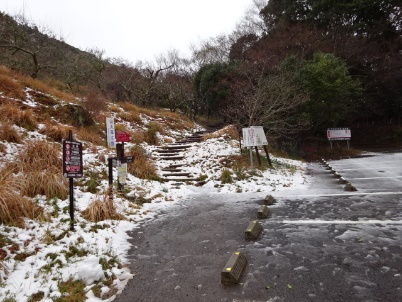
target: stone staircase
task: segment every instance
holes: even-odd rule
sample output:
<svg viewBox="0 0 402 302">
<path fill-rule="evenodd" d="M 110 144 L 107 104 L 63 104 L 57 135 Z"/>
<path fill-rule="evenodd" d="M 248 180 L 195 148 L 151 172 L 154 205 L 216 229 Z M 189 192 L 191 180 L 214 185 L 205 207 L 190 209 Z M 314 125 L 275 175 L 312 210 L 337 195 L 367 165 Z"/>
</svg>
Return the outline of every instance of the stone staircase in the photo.
<svg viewBox="0 0 402 302">
<path fill-rule="evenodd" d="M 165 146 L 161 146 L 154 150 L 153 153 L 158 165 L 162 168 L 159 169 L 162 171 L 161 176 L 162 181 L 190 182 L 194 182 L 199 180 L 199 175 L 192 175 L 192 173 L 187 171 L 189 167 L 181 161 L 185 158 L 185 151 L 193 146 L 193 144 L 201 142 L 204 135 L 213 132 L 208 130 L 206 131 L 200 131 L 196 132 L 182 140 L 173 143 Z"/>
</svg>

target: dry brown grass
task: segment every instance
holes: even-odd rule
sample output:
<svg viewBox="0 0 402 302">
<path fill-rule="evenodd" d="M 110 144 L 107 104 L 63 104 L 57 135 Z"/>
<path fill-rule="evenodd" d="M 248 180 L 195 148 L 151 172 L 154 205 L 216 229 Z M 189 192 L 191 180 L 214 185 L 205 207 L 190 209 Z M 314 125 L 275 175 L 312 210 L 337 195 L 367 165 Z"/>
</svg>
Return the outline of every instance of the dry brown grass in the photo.
<svg viewBox="0 0 402 302">
<path fill-rule="evenodd" d="M 22 182 L 21 187 L 21 194 L 32 198 L 38 195 L 44 195 L 49 199 L 54 198 L 58 198 L 62 200 L 67 199 L 69 194 L 68 185 L 67 181 L 61 177 L 61 171 L 51 171 L 47 170 L 45 171 L 35 171 L 24 173 L 21 177 Z"/>
<path fill-rule="evenodd" d="M 0 173 L 0 223 L 7 225 L 13 226 L 24 227 L 24 222 L 23 218 L 27 218 L 34 219 L 39 217 L 43 215 L 43 209 L 41 208 L 30 200 L 24 197 L 17 191 L 21 185 L 21 179 L 17 178 L 12 174 L 12 170 L 2 170 Z"/>
<path fill-rule="evenodd" d="M 47 122 L 46 121 L 44 129 L 43 127 L 39 132 L 45 135 L 57 142 L 61 143 L 63 139 L 67 139 L 68 137 L 69 132 L 72 128 L 68 126 L 53 123 Z"/>
<path fill-rule="evenodd" d="M 23 88 L 23 85 L 15 80 L 11 77 L 7 75 L 3 74 L 0 74 L 0 91 L 6 96 L 19 99 L 23 99 L 25 96 Z"/>
<path fill-rule="evenodd" d="M 145 154 L 145 150 L 139 145 L 134 145 L 129 151 L 129 155 L 132 155 L 134 159 L 133 162 L 127 165 L 128 173 L 132 174 L 132 175 L 141 179 L 155 180 L 159 180 L 159 176 L 158 176 L 156 171 L 156 167 L 154 163 L 151 159 L 147 158 Z"/>
<path fill-rule="evenodd" d="M 60 170 L 62 164 L 61 153 L 61 149 L 59 145 L 42 140 L 32 140 L 17 154 L 15 164 L 19 171 L 39 171 L 52 169 L 53 170 Z"/>
<path fill-rule="evenodd" d="M 33 130 L 37 128 L 37 121 L 34 115 L 34 111 L 31 109 L 22 110 L 16 103 L 12 103 L 8 102 L 1 105 L 0 108 L 0 121 L 7 122 L 25 128 L 28 130 Z"/>
<path fill-rule="evenodd" d="M 143 131 L 138 131 L 134 132 L 130 131 L 131 142 L 134 144 L 139 144 L 144 142 L 145 140 L 145 132 Z"/>
<path fill-rule="evenodd" d="M 48 198 L 52 198 L 56 197 L 62 199 L 66 199 L 68 196 L 68 188 L 67 181 L 62 177 L 61 166 L 61 151 L 59 146 L 42 140 L 38 140 L 36 141 L 30 141 L 16 156 L 16 160 L 13 162 L 8 164 L 8 168 L 13 170 L 15 173 L 19 173 L 20 185 L 19 187 L 22 195 L 33 197 L 37 195 L 44 195 Z"/>
<path fill-rule="evenodd" d="M 117 212 L 112 198 L 110 198 L 111 192 L 111 188 L 109 188 L 101 198 L 97 198 L 89 205 L 87 209 L 82 212 L 82 217 L 86 219 L 91 221 L 96 222 L 107 220 L 125 220 L 124 216 L 118 213 Z"/>
<path fill-rule="evenodd" d="M 209 134 L 203 136 L 203 140 L 205 141 L 212 138 L 216 138 L 221 137 L 227 139 L 233 139 L 238 140 L 239 138 L 239 134 L 235 126 L 233 125 L 229 125 L 224 128 Z"/>
<path fill-rule="evenodd" d="M 147 143 L 151 145 L 159 145 L 159 140 L 157 135 L 158 133 L 163 134 L 164 134 L 164 130 L 161 125 L 155 122 L 150 122 L 147 126 L 147 130 L 145 133 L 145 134 L 144 138 Z"/>
<path fill-rule="evenodd" d="M 33 79 L 33 78 L 18 74 L 15 77 L 23 84 L 28 87 L 34 90 L 40 91 L 40 92 L 51 95 L 59 99 L 70 102 L 74 103 L 78 102 L 77 98 L 72 94 L 65 92 L 59 90 L 52 87 L 48 84 L 37 79 Z"/>
<path fill-rule="evenodd" d="M 12 143 L 19 143 L 21 142 L 21 138 L 17 131 L 10 125 L 8 124 L 1 124 L 0 127 L 0 140 L 2 141 L 6 141 Z"/>
<path fill-rule="evenodd" d="M 131 103 L 125 102 L 121 102 L 123 103 L 119 103 L 120 106 L 124 111 L 129 112 L 133 112 L 139 114 L 140 112 L 140 108 L 137 106 Z"/>
<path fill-rule="evenodd" d="M 132 124 L 143 125 L 143 122 L 139 114 L 136 112 L 128 111 L 130 112 L 126 112 L 120 113 L 116 116 L 122 119 L 122 120 L 128 122 Z"/>
<path fill-rule="evenodd" d="M 84 141 L 89 142 L 96 145 L 100 145 L 104 144 L 103 138 L 99 131 L 95 128 L 91 127 L 82 127 L 78 129 L 77 134 L 77 135 L 79 139 Z"/>
</svg>

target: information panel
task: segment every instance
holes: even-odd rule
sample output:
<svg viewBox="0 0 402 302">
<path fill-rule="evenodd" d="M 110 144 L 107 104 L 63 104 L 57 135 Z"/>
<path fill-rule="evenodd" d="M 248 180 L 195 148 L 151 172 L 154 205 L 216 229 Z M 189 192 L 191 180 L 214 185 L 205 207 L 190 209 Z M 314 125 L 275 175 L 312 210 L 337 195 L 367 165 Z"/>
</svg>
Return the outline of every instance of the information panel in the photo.
<svg viewBox="0 0 402 302">
<path fill-rule="evenodd" d="M 252 127 L 242 129 L 243 137 L 243 143 L 245 147 L 249 147 L 258 146 L 268 145 L 268 143 L 262 126 L 250 126 Z"/>
<path fill-rule="evenodd" d="M 68 178 L 78 178 L 83 176 L 83 168 L 82 147 L 82 142 L 76 142 L 67 140 L 63 140 L 63 177 Z"/>
<path fill-rule="evenodd" d="M 331 128 L 327 129 L 327 136 L 328 140 L 350 140 L 351 138 L 351 132 L 350 128 Z"/>
<path fill-rule="evenodd" d="M 109 148 L 116 148 L 115 128 L 114 125 L 114 118 L 110 117 L 107 117 L 106 120 L 107 141 L 107 144 Z"/>
</svg>

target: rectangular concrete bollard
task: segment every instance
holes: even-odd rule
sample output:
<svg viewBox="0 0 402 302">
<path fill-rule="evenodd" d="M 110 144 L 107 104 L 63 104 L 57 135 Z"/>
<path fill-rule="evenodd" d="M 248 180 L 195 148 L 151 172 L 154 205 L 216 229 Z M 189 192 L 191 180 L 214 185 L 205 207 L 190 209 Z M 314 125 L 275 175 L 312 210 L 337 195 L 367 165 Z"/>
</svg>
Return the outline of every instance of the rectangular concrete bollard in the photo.
<svg viewBox="0 0 402 302">
<path fill-rule="evenodd" d="M 248 240 L 257 240 L 262 230 L 262 226 L 256 221 L 255 221 L 250 222 L 250 223 L 246 229 L 245 234 L 245 239 Z"/>
<path fill-rule="evenodd" d="M 264 204 L 268 205 L 272 205 L 276 203 L 276 201 L 272 195 L 267 195 L 264 200 Z"/>
<path fill-rule="evenodd" d="M 242 273 L 247 263 L 247 260 L 243 253 L 238 252 L 234 252 L 231 256 L 225 266 L 221 272 L 221 283 L 226 284 L 235 284 L 239 283 L 241 276 Z"/>
<path fill-rule="evenodd" d="M 257 218 L 262 219 L 268 218 L 269 214 L 270 214 L 270 210 L 269 209 L 266 205 L 262 205 L 259 209 L 257 213 Z"/>
</svg>

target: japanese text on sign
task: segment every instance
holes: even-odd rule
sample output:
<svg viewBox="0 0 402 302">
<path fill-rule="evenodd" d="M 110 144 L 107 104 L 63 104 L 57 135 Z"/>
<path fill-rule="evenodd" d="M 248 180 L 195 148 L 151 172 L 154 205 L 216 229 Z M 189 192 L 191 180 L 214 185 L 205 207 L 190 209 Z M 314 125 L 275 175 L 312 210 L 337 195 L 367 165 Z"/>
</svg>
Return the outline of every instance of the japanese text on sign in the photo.
<svg viewBox="0 0 402 302">
<path fill-rule="evenodd" d="M 83 170 L 82 149 L 82 143 L 78 142 L 68 141 L 70 140 L 63 140 L 63 177 L 70 178 L 77 178 L 83 176 Z"/>
</svg>

